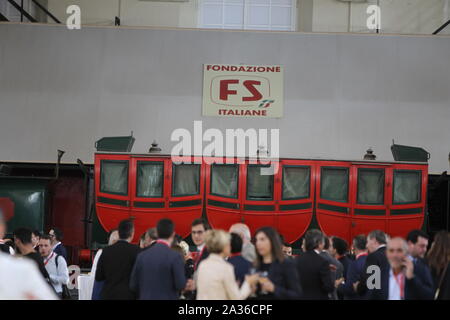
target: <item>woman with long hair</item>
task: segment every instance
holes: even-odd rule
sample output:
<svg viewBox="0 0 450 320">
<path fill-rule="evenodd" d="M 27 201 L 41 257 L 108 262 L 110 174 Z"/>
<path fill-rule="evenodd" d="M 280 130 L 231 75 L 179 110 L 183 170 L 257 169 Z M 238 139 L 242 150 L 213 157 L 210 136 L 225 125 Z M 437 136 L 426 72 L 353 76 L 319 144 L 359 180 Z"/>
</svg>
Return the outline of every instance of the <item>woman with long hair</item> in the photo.
<svg viewBox="0 0 450 320">
<path fill-rule="evenodd" d="M 450 300 L 450 272 L 449 268 L 450 260 L 450 234 L 446 231 L 440 231 L 435 235 L 433 244 L 427 255 L 427 262 L 430 267 L 434 282 L 436 290 L 435 299 L 440 300 Z"/>
<path fill-rule="evenodd" d="M 255 270 L 259 275 L 260 279 L 256 290 L 256 299 L 300 299 L 302 294 L 299 278 L 294 263 L 291 259 L 286 259 L 282 251 L 282 244 L 278 232 L 271 227 L 262 227 L 256 231 L 255 236 L 256 257 L 255 266 Z"/>
</svg>

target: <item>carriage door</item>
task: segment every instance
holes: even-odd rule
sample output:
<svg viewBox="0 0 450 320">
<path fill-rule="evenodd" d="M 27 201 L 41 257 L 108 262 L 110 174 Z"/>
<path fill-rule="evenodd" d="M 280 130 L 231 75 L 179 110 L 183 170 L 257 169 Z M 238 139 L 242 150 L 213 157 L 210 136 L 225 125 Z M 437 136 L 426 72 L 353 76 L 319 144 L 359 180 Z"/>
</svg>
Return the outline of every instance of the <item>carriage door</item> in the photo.
<svg viewBox="0 0 450 320">
<path fill-rule="evenodd" d="M 323 232 L 328 236 L 337 236 L 348 240 L 351 236 L 350 231 L 351 225 L 350 206 L 351 208 L 350 193 L 350 164 L 346 162 L 320 162 L 316 169 L 317 177 L 317 183 L 316 192 L 317 196 L 316 205 L 316 212 L 318 224 Z"/>
<path fill-rule="evenodd" d="M 254 164 L 249 164 L 247 161 L 244 167 L 243 177 L 244 181 L 243 188 L 243 217 L 244 221 L 249 227 L 252 233 L 262 226 L 277 226 L 277 222 L 275 218 L 276 214 L 276 204 L 274 191 L 275 177 L 279 175 L 279 171 L 275 174 L 267 174 L 272 170 L 269 169 L 270 165 Z"/>
<path fill-rule="evenodd" d="M 231 225 L 242 221 L 241 213 L 242 193 L 239 191 L 241 183 L 240 173 L 243 165 L 236 163 L 231 163 L 227 164 L 224 160 L 219 163 L 206 164 L 206 194 L 207 198 L 206 203 L 206 208 L 208 220 L 212 227 L 228 230 Z"/>
<path fill-rule="evenodd" d="M 129 164 L 129 155 L 101 154 L 97 154 L 95 160 L 96 198 L 97 214 L 102 225 L 107 231 L 116 228 L 121 220 L 129 218 L 130 194 L 131 186 L 129 182 L 130 171 Z"/>
<path fill-rule="evenodd" d="M 281 160 L 281 180 L 279 184 L 276 183 L 276 188 L 280 190 L 279 204 L 277 216 L 278 223 L 277 228 L 283 235 L 286 241 L 290 243 L 295 241 L 303 235 L 310 224 L 312 218 L 314 195 L 314 184 L 310 181 L 314 181 L 312 168 L 313 166 L 313 161 L 295 160 Z"/>
<path fill-rule="evenodd" d="M 175 222 L 176 230 L 182 237 L 186 237 L 190 234 L 191 224 L 193 220 L 200 218 L 202 214 L 203 202 L 204 179 L 203 168 L 201 163 L 201 159 L 192 159 L 185 163 L 180 163 L 176 164 L 169 160 L 170 165 L 168 169 L 170 178 L 168 182 L 170 191 L 169 204 L 169 208 L 167 211 L 168 218 Z"/>
<path fill-rule="evenodd" d="M 427 169 L 426 165 L 417 165 L 395 164 L 392 171 L 392 191 L 390 192 L 391 200 L 390 216 L 388 222 L 388 233 L 392 236 L 400 236 L 405 237 L 410 230 L 414 229 L 421 229 L 424 218 L 424 213 L 426 202 L 427 174 Z"/>
<path fill-rule="evenodd" d="M 132 159 L 132 171 L 135 179 L 132 180 L 131 204 L 131 217 L 135 219 L 135 229 L 136 227 L 135 238 L 139 236 L 150 227 L 154 227 L 159 220 L 166 217 L 165 209 L 168 205 L 168 186 L 166 174 L 169 160 L 164 158 L 137 157 Z"/>
<path fill-rule="evenodd" d="M 367 234 L 371 231 L 377 229 L 386 231 L 387 225 L 387 214 L 388 210 L 387 201 L 387 192 L 388 188 L 386 176 L 386 166 L 368 165 L 362 164 L 352 166 L 353 176 L 357 178 L 353 180 L 352 186 L 356 191 L 352 193 L 352 211 L 351 238 L 360 234 Z"/>
</svg>

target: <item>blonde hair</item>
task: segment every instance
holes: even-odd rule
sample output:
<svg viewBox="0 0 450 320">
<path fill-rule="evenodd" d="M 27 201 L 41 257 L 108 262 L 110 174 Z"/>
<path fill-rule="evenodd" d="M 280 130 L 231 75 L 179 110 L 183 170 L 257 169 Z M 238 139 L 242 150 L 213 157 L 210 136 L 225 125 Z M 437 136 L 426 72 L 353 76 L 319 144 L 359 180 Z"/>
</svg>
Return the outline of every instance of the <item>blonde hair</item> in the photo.
<svg viewBox="0 0 450 320">
<path fill-rule="evenodd" d="M 183 249 L 183 253 L 185 257 L 186 256 L 190 253 L 189 246 L 185 241 L 181 241 L 178 245 Z"/>
<path fill-rule="evenodd" d="M 210 253 L 214 253 L 218 254 L 222 252 L 226 246 L 226 245 L 230 243 L 231 237 L 229 233 L 223 230 L 208 230 L 206 233 L 205 239 L 205 243 L 207 248 Z"/>
</svg>

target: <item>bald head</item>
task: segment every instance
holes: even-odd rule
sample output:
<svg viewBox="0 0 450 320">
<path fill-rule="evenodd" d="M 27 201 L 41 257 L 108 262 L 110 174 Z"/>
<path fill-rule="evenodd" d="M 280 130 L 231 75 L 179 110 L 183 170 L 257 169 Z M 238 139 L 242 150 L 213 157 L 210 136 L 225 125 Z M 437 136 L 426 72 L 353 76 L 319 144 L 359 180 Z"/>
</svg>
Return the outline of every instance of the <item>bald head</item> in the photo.
<svg viewBox="0 0 450 320">
<path fill-rule="evenodd" d="M 109 238 L 108 245 L 112 245 L 116 243 L 119 239 L 119 234 L 118 230 L 113 230 L 115 231 L 112 231 Z"/>
<path fill-rule="evenodd" d="M 247 243 L 251 241 L 251 235 L 250 230 L 248 226 L 242 223 L 236 223 L 231 226 L 229 230 L 230 233 L 235 233 L 239 235 L 242 238 L 243 242 L 243 243 Z"/>
</svg>

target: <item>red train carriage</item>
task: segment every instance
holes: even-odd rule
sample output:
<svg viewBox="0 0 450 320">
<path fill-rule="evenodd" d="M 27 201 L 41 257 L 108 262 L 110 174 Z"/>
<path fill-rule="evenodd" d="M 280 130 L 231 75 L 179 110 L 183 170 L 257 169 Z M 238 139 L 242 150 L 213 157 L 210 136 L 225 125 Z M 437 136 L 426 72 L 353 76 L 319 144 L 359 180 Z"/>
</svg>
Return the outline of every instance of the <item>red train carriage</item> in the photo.
<svg viewBox="0 0 450 320">
<path fill-rule="evenodd" d="M 95 157 L 95 173 L 97 214 L 102 225 L 108 231 L 116 227 L 120 220 L 131 217 L 135 219 L 136 230 L 135 241 L 148 228 L 154 226 L 158 220 L 164 217 L 170 218 L 176 223 L 176 232 L 185 238 L 189 235 L 191 221 L 205 214 L 213 227 L 227 229 L 235 222 L 245 222 L 253 232 L 261 226 L 274 226 L 291 243 L 300 238 L 312 223 L 314 213 L 319 226 L 326 234 L 339 236 L 349 241 L 353 236 L 376 229 L 384 230 L 392 236 L 405 236 L 410 229 L 421 228 L 424 218 L 428 165 L 423 163 L 359 161 L 280 159 L 275 162 L 278 169 L 274 175 L 264 175 L 261 170 L 268 166 L 246 159 L 239 162 L 233 159 L 192 157 L 185 163 L 175 164 L 169 155 L 143 155 L 127 153 L 97 153 Z"/>
<path fill-rule="evenodd" d="M 204 175 L 204 166 L 199 159 L 191 158 L 188 164 L 173 164 L 170 156 L 160 156 L 125 154 L 107 154 L 97 153 L 95 157 L 96 204 L 98 218 L 103 227 L 108 231 L 116 227 L 121 220 L 127 218 L 134 218 L 135 226 L 135 241 L 150 227 L 154 227 L 160 218 L 171 218 L 176 224 L 176 232 L 186 238 L 190 232 L 190 223 L 195 219 L 201 217 L 203 205 Z"/>
</svg>

